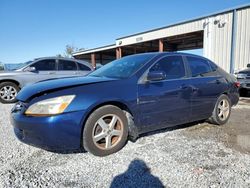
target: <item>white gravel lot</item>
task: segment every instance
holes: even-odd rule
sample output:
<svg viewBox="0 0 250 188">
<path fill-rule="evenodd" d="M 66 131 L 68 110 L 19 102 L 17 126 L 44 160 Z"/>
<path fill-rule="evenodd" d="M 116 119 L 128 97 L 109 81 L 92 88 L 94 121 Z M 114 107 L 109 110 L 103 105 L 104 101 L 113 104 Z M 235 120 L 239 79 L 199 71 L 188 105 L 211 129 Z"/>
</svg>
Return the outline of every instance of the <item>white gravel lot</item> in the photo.
<svg viewBox="0 0 250 188">
<path fill-rule="evenodd" d="M 222 138 L 226 137 L 222 128 L 205 123 L 186 128 L 178 129 L 171 131 L 166 131 L 151 135 L 139 138 L 135 143 L 130 142 L 119 152 L 104 158 L 96 157 L 88 153 L 66 154 L 57 154 L 49 152 L 26 145 L 18 141 L 15 137 L 9 120 L 10 110 L 13 105 L 4 105 L 0 104 L 0 187 L 164 187 L 250 187 L 250 154 L 247 150 L 243 152 L 236 148 L 227 146 Z M 250 117 L 250 109 L 242 107 L 233 109 L 232 115 L 242 115 L 239 110 L 243 110 L 247 112 L 244 117 Z M 230 120 L 231 124 L 235 122 Z"/>
</svg>

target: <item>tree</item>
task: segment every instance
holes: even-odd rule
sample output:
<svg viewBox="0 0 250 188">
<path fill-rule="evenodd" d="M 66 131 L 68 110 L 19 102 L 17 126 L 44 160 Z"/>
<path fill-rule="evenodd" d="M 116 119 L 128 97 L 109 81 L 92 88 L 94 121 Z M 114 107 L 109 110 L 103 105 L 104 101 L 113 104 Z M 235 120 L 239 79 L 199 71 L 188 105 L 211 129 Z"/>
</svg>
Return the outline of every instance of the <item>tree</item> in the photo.
<svg viewBox="0 0 250 188">
<path fill-rule="evenodd" d="M 73 53 L 79 50 L 78 49 L 78 48 L 72 45 L 66 45 L 66 47 L 64 55 L 66 57 L 72 57 Z"/>
<path fill-rule="evenodd" d="M 3 63 L 0 62 L 0 71 L 4 70 L 4 66 Z"/>
<path fill-rule="evenodd" d="M 63 54 L 57 54 L 56 57 L 66 57 L 70 58 L 73 57 L 73 53 L 79 50 L 84 50 L 84 48 L 82 48 L 80 49 L 72 45 L 66 45 L 65 50 Z"/>
</svg>

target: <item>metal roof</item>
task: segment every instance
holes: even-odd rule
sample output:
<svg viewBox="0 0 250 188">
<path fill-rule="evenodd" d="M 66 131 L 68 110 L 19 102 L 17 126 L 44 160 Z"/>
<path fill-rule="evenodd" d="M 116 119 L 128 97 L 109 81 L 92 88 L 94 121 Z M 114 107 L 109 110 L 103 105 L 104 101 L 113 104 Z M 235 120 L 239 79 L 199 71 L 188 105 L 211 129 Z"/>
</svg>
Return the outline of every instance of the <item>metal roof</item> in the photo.
<svg viewBox="0 0 250 188">
<path fill-rule="evenodd" d="M 206 18 L 213 16 L 214 16 L 225 13 L 240 9 L 244 9 L 245 8 L 250 7 L 250 3 L 242 5 L 227 9 L 219 11 L 209 14 L 201 16 L 186 20 L 182 21 L 172 24 L 162 27 L 161 27 L 154 29 L 146 31 L 133 34 L 129 35 L 119 38 L 115 39 L 117 40 L 120 40 L 126 38 L 138 35 L 147 33 L 158 30 L 167 28 L 182 24 L 195 21 L 198 20 Z"/>
<path fill-rule="evenodd" d="M 157 28 L 155 29 L 149 30 L 142 32 L 137 33 L 118 38 L 115 40 L 120 40 L 134 36 L 143 34 L 159 30 L 183 24 L 199 20 L 210 17 L 225 13 L 230 12 L 236 10 L 242 9 L 250 7 L 250 3 L 249 3 L 247 4 L 246 4 L 238 6 L 223 10 L 219 11 L 209 14 L 201 16 L 195 18 L 182 21 L 172 24 L 162 27 Z M 77 52 L 73 53 L 73 56 L 75 56 L 90 53 L 95 53 L 93 52 L 108 50 L 113 49 L 117 47 L 116 44 L 110 44 L 112 45 L 108 45 L 99 47 L 86 50 L 81 50 Z"/>
<path fill-rule="evenodd" d="M 87 53 L 92 53 L 98 51 L 102 50 L 101 51 L 107 50 L 114 49 L 116 48 L 116 44 L 110 44 L 112 45 L 108 45 L 99 47 L 86 50 L 83 50 L 73 53 L 73 56 L 81 55 Z"/>
</svg>

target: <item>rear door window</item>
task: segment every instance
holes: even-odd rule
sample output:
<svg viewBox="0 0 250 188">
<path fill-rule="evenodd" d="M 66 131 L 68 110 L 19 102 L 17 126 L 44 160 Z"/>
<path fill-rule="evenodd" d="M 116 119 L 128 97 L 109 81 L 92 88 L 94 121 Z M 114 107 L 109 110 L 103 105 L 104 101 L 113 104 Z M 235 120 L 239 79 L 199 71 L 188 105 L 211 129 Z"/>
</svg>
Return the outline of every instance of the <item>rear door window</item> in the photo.
<svg viewBox="0 0 250 188">
<path fill-rule="evenodd" d="M 49 71 L 56 70 L 56 64 L 54 59 L 48 59 L 46 60 L 41 60 L 31 65 L 33 68 L 34 66 L 36 70 L 39 71 Z"/>
<path fill-rule="evenodd" d="M 79 70 L 84 71 L 90 71 L 91 69 L 87 66 L 83 64 L 79 63 L 78 64 Z"/>
<path fill-rule="evenodd" d="M 184 77 L 185 77 L 185 69 L 182 57 L 180 56 L 168 56 L 159 60 L 150 70 L 151 71 L 164 71 L 166 74 L 166 79 L 178 79 Z"/>
<path fill-rule="evenodd" d="M 73 71 L 77 70 L 77 67 L 75 62 L 73 61 L 63 60 L 59 60 L 58 65 L 58 70 L 61 71 L 59 70 L 64 71 Z"/>
<path fill-rule="evenodd" d="M 207 76 L 212 75 L 209 73 L 213 72 L 212 68 L 210 64 L 207 60 L 201 58 L 188 56 L 186 57 L 190 68 L 192 77 Z"/>
</svg>

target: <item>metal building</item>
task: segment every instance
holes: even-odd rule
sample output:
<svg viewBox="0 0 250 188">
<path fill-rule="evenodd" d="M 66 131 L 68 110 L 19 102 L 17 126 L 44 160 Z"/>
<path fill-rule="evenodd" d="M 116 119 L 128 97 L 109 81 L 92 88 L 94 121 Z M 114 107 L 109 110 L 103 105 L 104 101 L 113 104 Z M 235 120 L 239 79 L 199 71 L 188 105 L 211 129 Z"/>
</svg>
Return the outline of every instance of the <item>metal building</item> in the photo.
<svg viewBox="0 0 250 188">
<path fill-rule="evenodd" d="M 77 52 L 72 55 L 76 58 L 81 59 L 91 62 L 94 67 L 98 64 L 96 63 L 105 64 L 115 59 L 128 55 L 138 53 L 158 51 L 179 51 L 203 48 L 203 55 L 216 63 L 227 71 L 232 73 L 237 70 L 244 69 L 249 62 L 250 64 L 250 4 L 234 8 L 215 13 L 190 20 L 185 21 L 164 27 L 151 30 L 123 37 L 116 39 L 115 44 Z"/>
</svg>

